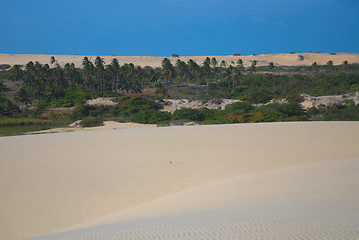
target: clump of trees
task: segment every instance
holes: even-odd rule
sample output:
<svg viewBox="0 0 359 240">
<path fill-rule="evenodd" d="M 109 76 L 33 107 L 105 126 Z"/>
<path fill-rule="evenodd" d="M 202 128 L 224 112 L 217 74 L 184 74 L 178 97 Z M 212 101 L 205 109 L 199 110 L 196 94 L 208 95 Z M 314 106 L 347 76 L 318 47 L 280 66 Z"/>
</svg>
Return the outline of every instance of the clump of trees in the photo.
<svg viewBox="0 0 359 240">
<path fill-rule="evenodd" d="M 325 65 L 320 65 L 315 62 L 310 66 L 278 66 L 271 62 L 266 66 L 258 66 L 257 61 L 251 62 L 250 66 L 244 66 L 241 58 L 229 62 L 218 60 L 214 57 L 205 59 L 201 64 L 191 59 L 186 62 L 179 59 L 172 59 L 164 58 L 161 67 L 156 68 L 136 66 L 132 63 L 120 65 L 116 57 L 109 63 L 105 63 L 102 57 L 97 57 L 93 63 L 87 57 L 83 58 L 82 67 L 78 68 L 72 63 L 68 63 L 63 66 L 59 65 L 54 57 L 50 57 L 49 65 L 30 62 L 24 66 L 14 65 L 11 69 L 0 72 L 0 94 L 8 91 L 2 81 L 14 81 L 19 88 L 14 97 L 11 101 L 4 97 L 0 97 L 0 117 L 21 117 L 48 120 L 43 114 L 44 109 L 60 107 L 76 107 L 72 114 L 59 114 L 51 113 L 50 119 L 66 118 L 72 121 L 89 117 L 90 122 L 93 118 L 132 121 L 143 123 L 164 123 L 179 120 L 197 121 L 210 124 L 215 123 L 253 122 L 274 121 L 289 121 L 317 119 L 356 119 L 356 106 L 350 106 L 314 109 L 304 112 L 297 106 L 301 100 L 299 95 L 303 93 L 314 95 L 330 95 L 359 91 L 359 64 L 349 64 L 346 60 L 340 65 L 334 65 L 331 60 Z M 232 105 L 222 111 L 207 109 L 181 109 L 172 114 L 160 111 L 159 106 L 153 99 L 174 98 L 201 99 L 217 99 L 226 98 L 239 99 L 247 102 Z M 98 97 L 118 97 L 118 105 L 114 107 L 95 107 L 86 105 L 86 100 Z M 286 98 L 290 104 L 280 105 L 272 104 L 260 107 L 252 107 L 253 103 L 266 103 L 273 98 Z M 145 90 L 151 93 L 144 98 L 138 96 Z M 28 105 L 36 109 L 28 110 Z"/>
</svg>

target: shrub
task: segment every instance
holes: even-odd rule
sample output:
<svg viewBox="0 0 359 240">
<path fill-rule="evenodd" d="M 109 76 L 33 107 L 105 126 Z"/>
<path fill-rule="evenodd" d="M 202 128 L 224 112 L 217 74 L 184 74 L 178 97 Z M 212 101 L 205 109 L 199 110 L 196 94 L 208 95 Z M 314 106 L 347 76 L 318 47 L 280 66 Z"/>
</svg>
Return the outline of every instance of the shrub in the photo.
<svg viewBox="0 0 359 240">
<path fill-rule="evenodd" d="M 19 107 L 8 99 L 3 97 L 0 97 L 0 116 L 12 116 L 19 113 L 20 111 Z"/>
<path fill-rule="evenodd" d="M 232 113 L 226 116 L 226 120 L 230 123 L 250 123 L 259 122 L 263 121 L 263 116 L 261 112 L 242 113 L 236 112 L 238 113 Z"/>
<path fill-rule="evenodd" d="M 246 102 L 236 102 L 238 103 L 234 103 L 232 104 L 226 105 L 225 110 L 231 112 L 238 111 L 240 110 L 247 113 L 254 109 L 254 108 L 250 103 Z"/>
<path fill-rule="evenodd" d="M 276 103 L 272 103 L 258 108 L 258 109 L 263 115 L 263 121 L 269 122 L 280 121 L 287 121 L 302 120 L 306 120 L 306 116 L 305 113 L 300 104 L 296 103 L 280 104 Z"/>
<path fill-rule="evenodd" d="M 161 123 L 165 122 L 170 121 L 171 118 L 170 113 L 166 112 L 162 112 L 155 110 L 142 110 L 137 113 L 130 116 L 130 120 L 134 122 L 145 124 L 150 124 Z"/>
<path fill-rule="evenodd" d="M 257 90 L 252 90 L 248 91 L 242 96 L 241 100 L 242 100 L 254 103 L 265 103 L 272 99 L 273 99 L 274 95 L 273 93 L 265 89 L 261 88 Z"/>
<path fill-rule="evenodd" d="M 4 70 L 9 69 L 12 67 L 8 64 L 0 64 L 0 70 Z"/>
<path fill-rule="evenodd" d="M 200 111 L 195 109 L 185 108 L 184 108 L 176 110 L 173 114 L 173 117 L 176 119 L 182 119 L 196 121 L 203 121 L 205 118 L 204 113 Z"/>
<path fill-rule="evenodd" d="M 85 100 L 90 98 L 90 95 L 80 87 L 72 87 L 70 88 L 64 89 L 53 95 L 50 95 L 44 98 L 36 104 L 36 108 L 41 110 L 47 108 L 66 107 L 70 107 L 78 105 L 83 104 L 87 101 Z"/>
<path fill-rule="evenodd" d="M 86 117 L 84 118 L 83 118 L 80 124 L 83 127 L 88 127 L 103 126 L 104 124 L 103 125 L 103 120 L 101 118 L 97 117 Z"/>
</svg>

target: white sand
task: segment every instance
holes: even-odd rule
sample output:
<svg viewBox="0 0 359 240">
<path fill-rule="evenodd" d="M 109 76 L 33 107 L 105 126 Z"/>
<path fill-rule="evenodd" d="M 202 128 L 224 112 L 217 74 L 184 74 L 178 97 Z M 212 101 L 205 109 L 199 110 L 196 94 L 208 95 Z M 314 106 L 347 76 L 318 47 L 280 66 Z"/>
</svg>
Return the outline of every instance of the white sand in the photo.
<svg viewBox="0 0 359 240">
<path fill-rule="evenodd" d="M 25 238 L 80 226 L 85 228 L 43 237 L 46 239 L 144 239 L 199 239 L 204 238 L 227 239 L 231 237 L 247 239 L 256 238 L 291 238 L 332 239 L 336 238 L 353 239 L 358 238 L 359 195 L 358 176 L 359 151 L 357 137 L 359 130 L 359 122 L 309 122 L 305 123 L 281 123 L 159 128 L 123 129 L 7 137 L 0 138 L 1 155 L 0 162 L 0 239 Z"/>
<path fill-rule="evenodd" d="M 69 127 L 55 128 L 49 129 L 47 130 L 43 130 L 35 132 L 30 132 L 25 134 L 33 135 L 31 134 L 50 133 L 55 133 L 84 131 L 103 130 L 110 129 L 114 129 L 135 128 L 142 128 L 153 127 L 157 127 L 157 125 L 155 124 L 142 124 L 131 122 L 122 123 L 113 121 L 104 121 L 102 126 L 90 127 L 81 127 L 79 121 L 77 121 L 67 126 Z"/>
<path fill-rule="evenodd" d="M 327 53 L 297 53 L 293 54 L 287 53 L 282 53 L 280 54 L 271 54 L 236 56 L 228 55 L 230 56 L 188 56 L 176 58 L 172 57 L 168 57 L 174 65 L 178 59 L 186 62 L 190 59 L 195 60 L 198 64 L 202 64 L 206 57 L 210 58 L 215 57 L 219 64 L 223 59 L 227 65 L 235 65 L 238 59 L 242 59 L 245 66 L 250 66 L 253 60 L 257 60 L 257 66 L 267 66 L 271 61 L 276 65 L 296 66 L 303 65 L 311 65 L 314 61 L 322 65 L 326 64 L 330 59 L 334 65 L 342 64 L 345 60 L 351 63 L 359 63 L 359 53 L 337 53 L 335 56 Z M 50 60 L 51 56 L 54 56 L 58 63 L 62 66 L 68 63 L 74 63 L 76 67 L 82 67 L 82 62 L 85 55 L 52 55 L 30 54 L 0 54 L 0 64 L 8 64 L 12 66 L 16 64 L 25 65 L 30 61 L 37 61 L 42 64 L 48 64 L 52 67 L 55 66 L 50 64 Z M 106 64 L 110 64 L 113 58 L 117 59 L 121 65 L 128 63 L 132 63 L 139 66 L 143 66 L 160 67 L 164 57 L 144 56 L 101 56 L 104 60 Z M 89 60 L 93 62 L 97 56 L 88 56 Z M 300 55 L 304 56 L 304 61 L 298 61 L 298 57 Z"/>
</svg>

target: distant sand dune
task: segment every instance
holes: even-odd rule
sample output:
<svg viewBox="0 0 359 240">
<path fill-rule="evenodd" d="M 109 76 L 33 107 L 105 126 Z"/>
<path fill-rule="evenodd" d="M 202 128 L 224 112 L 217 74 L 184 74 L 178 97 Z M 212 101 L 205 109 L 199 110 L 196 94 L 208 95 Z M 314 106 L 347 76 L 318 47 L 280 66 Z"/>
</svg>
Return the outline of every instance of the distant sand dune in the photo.
<svg viewBox="0 0 359 240">
<path fill-rule="evenodd" d="M 131 239 L 165 239 L 212 238 L 225 239 L 229 236 L 258 236 L 262 234 L 287 238 L 312 236 L 311 239 L 358 238 L 358 170 L 359 151 L 357 138 L 359 131 L 359 122 L 299 122 L 293 123 L 271 123 L 184 127 L 118 129 L 4 137 L 0 137 L 0 239 L 16 239 L 36 236 L 76 227 L 88 227 L 44 238 L 53 240 L 56 236 L 71 239 L 110 239 L 114 238 Z"/>
<path fill-rule="evenodd" d="M 359 53 L 336 53 L 335 55 L 327 53 L 282 53 L 280 54 L 269 54 L 253 55 L 235 56 L 231 55 L 225 56 L 180 56 L 179 58 L 173 57 L 168 57 L 174 65 L 178 59 L 186 62 L 190 59 L 195 60 L 198 64 L 202 64 L 206 57 L 210 58 L 215 57 L 219 64 L 222 60 L 226 61 L 227 65 L 233 64 L 232 61 L 236 64 L 238 59 L 242 59 L 245 66 L 250 66 L 253 60 L 257 60 L 257 66 L 267 66 L 271 61 L 276 65 L 293 66 L 306 65 L 311 65 L 314 61 L 322 65 L 326 64 L 330 59 L 334 65 L 342 64 L 345 60 L 351 63 L 359 63 Z M 25 65 L 30 61 L 37 61 L 42 64 L 49 64 L 51 68 L 50 57 L 54 56 L 57 61 L 57 63 L 63 66 L 67 63 L 74 63 L 76 67 L 82 67 L 82 61 L 85 55 L 52 55 L 30 54 L 0 54 L 0 64 L 9 64 L 12 66 L 16 64 Z M 126 63 L 132 63 L 142 67 L 147 66 L 156 67 L 160 67 L 164 57 L 144 56 L 101 56 L 104 60 L 106 64 L 110 64 L 115 57 L 119 62 L 122 65 Z M 89 60 L 93 62 L 97 56 L 88 56 Z M 303 56 L 303 61 L 298 60 L 299 55 Z"/>
</svg>

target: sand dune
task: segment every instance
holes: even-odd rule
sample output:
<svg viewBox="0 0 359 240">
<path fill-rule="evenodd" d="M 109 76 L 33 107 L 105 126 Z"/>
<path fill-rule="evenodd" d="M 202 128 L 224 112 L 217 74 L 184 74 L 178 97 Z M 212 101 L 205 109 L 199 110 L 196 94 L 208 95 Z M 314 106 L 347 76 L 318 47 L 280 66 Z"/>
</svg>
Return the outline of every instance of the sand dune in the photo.
<svg viewBox="0 0 359 240">
<path fill-rule="evenodd" d="M 284 168 L 251 174 L 217 182 L 171 195 L 115 214 L 78 228 L 32 239 L 160 239 L 327 239 L 355 239 L 359 237 L 359 191 L 358 182 L 359 158 L 330 161 Z"/>
<path fill-rule="evenodd" d="M 282 53 L 280 54 L 269 54 L 253 55 L 235 56 L 231 55 L 227 56 L 185 56 L 177 58 L 175 57 L 168 57 L 174 65 L 177 59 L 187 62 L 190 58 L 200 64 L 208 57 L 210 58 L 215 57 L 219 63 L 223 60 L 226 61 L 227 65 L 236 63 L 238 59 L 242 59 L 245 66 L 250 66 L 252 61 L 256 60 L 258 66 L 267 66 L 271 61 L 276 65 L 294 66 L 305 65 L 310 65 L 314 62 L 321 64 L 325 64 L 330 60 L 332 60 L 334 65 L 342 64 L 345 60 L 351 63 L 359 63 L 359 53 L 336 53 L 335 55 L 327 53 Z M 39 63 L 52 65 L 50 63 L 50 57 L 54 56 L 58 63 L 62 66 L 68 63 L 74 63 L 76 67 L 82 67 L 82 61 L 85 56 L 83 55 L 52 55 L 30 54 L 0 54 L 0 64 L 8 64 L 12 66 L 16 64 L 25 65 L 30 61 L 38 61 Z M 110 64 L 113 58 L 117 59 L 121 65 L 129 62 L 142 67 L 147 66 L 156 67 L 160 67 L 164 57 L 144 56 L 117 56 L 101 56 L 104 60 L 106 64 Z M 97 56 L 87 56 L 92 63 Z M 301 61 L 297 60 L 300 54 L 304 59 Z"/>
<path fill-rule="evenodd" d="M 271 123 L 184 127 L 117 129 L 5 137 L 0 138 L 1 155 L 0 164 L 0 239 L 16 239 L 36 236 L 81 226 L 86 228 L 43 237 L 47 239 L 113 238 L 132 239 L 190 239 L 208 238 L 225 239 L 229 236 L 253 236 L 258 235 L 298 237 L 313 236 L 312 239 L 324 239 L 349 236 L 359 236 L 357 223 L 358 195 L 358 177 L 353 173 L 358 171 L 359 151 L 357 137 L 359 130 L 359 122 L 308 122 L 304 123 Z"/>
</svg>

